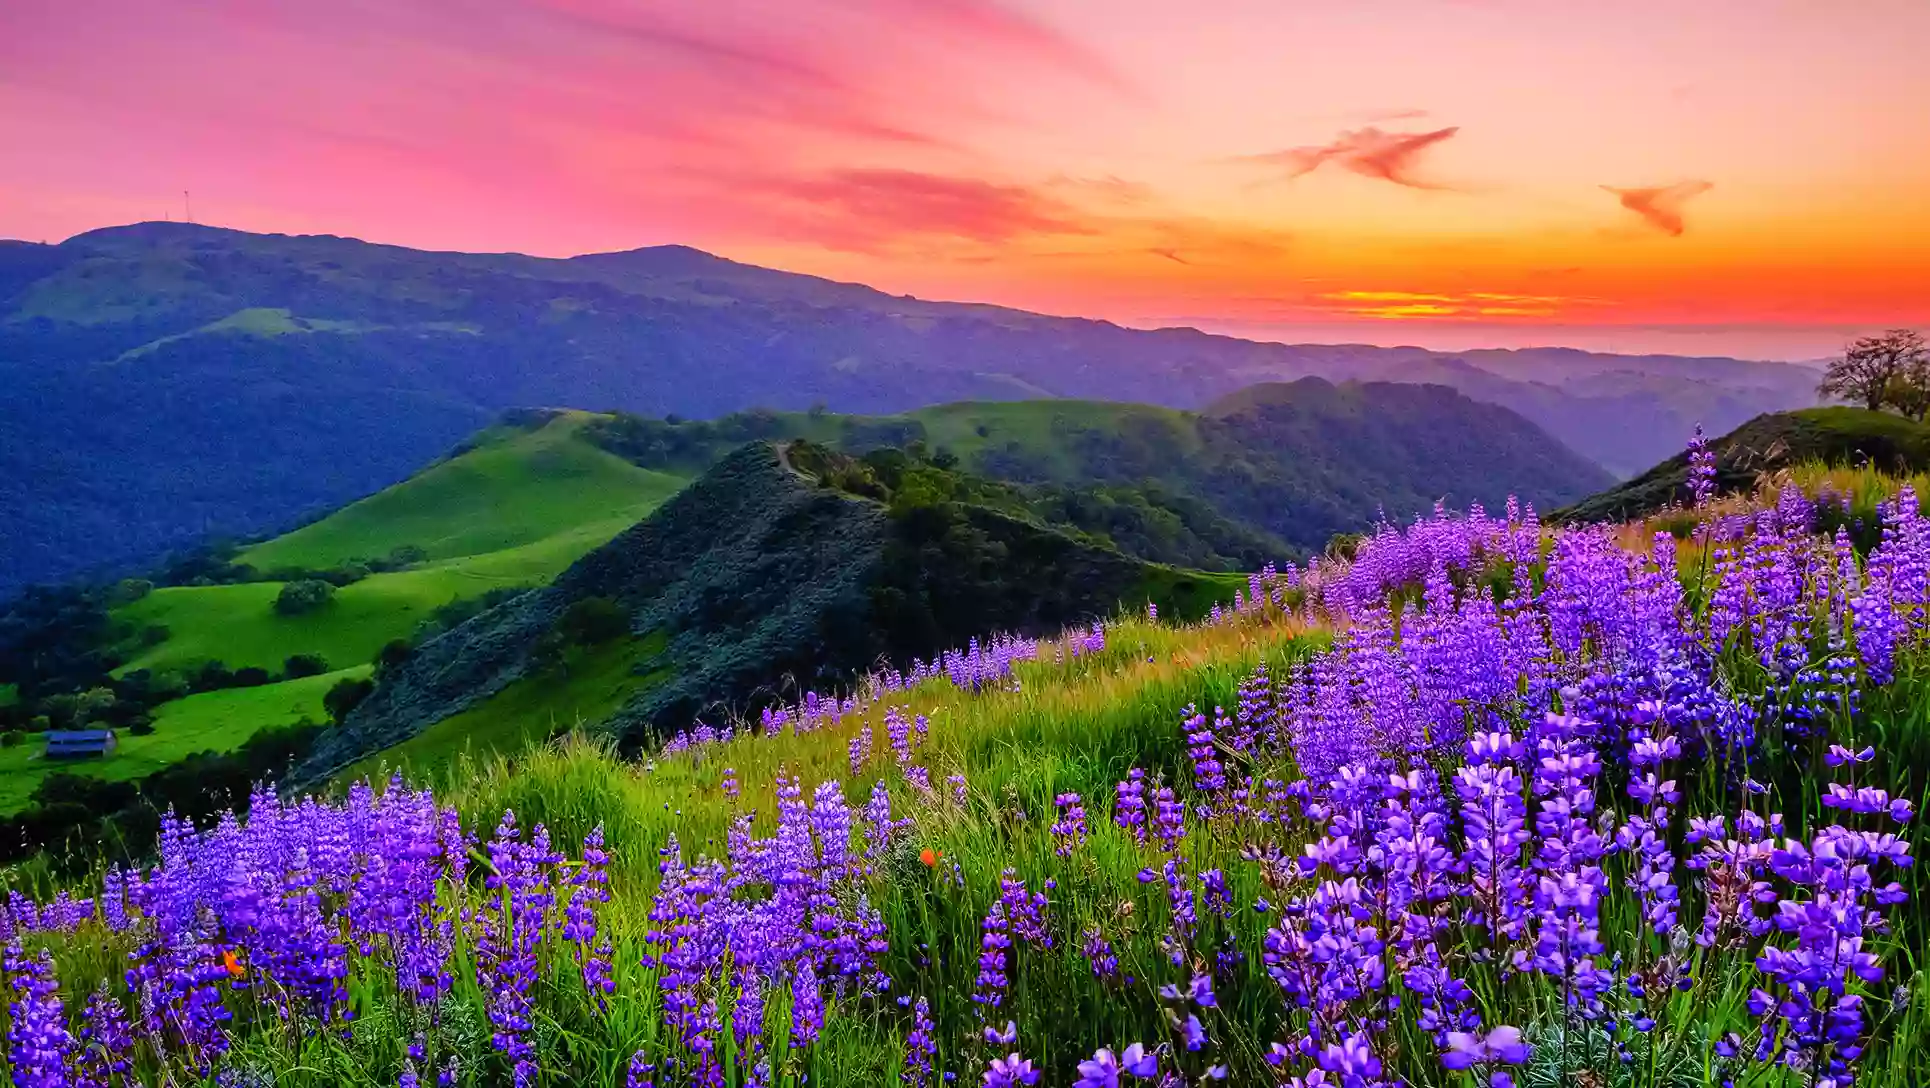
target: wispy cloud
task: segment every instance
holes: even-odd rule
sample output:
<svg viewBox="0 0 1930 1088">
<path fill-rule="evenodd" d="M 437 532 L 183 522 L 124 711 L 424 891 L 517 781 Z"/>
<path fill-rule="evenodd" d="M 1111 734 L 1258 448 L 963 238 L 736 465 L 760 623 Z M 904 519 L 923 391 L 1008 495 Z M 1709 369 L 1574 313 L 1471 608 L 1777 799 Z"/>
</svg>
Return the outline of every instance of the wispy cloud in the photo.
<svg viewBox="0 0 1930 1088">
<path fill-rule="evenodd" d="M 1140 206 L 1152 202 L 1156 195 L 1152 187 L 1144 183 L 1125 179 L 1112 175 L 1100 177 L 1083 177 L 1060 174 L 1049 178 L 1045 184 L 1050 188 L 1112 204 L 1124 206 Z"/>
<path fill-rule="evenodd" d="M 932 22 L 978 41 L 997 44 L 1122 92 L 1136 96 L 1140 93 L 1132 81 L 1097 53 L 1037 19 L 992 0 L 858 0 L 865 5 L 896 15 Z"/>
<path fill-rule="evenodd" d="M 806 211 L 799 223 L 821 242 L 866 251 L 886 248 L 886 243 L 909 236 L 931 236 L 991 244 L 1005 243 L 1021 237 L 1082 235 L 1094 233 L 1094 227 L 1069 204 L 1032 187 L 901 169 L 840 169 L 816 176 L 766 179 L 754 185 Z"/>
<path fill-rule="evenodd" d="M 1454 136 L 1459 130 L 1458 125 L 1420 133 L 1392 133 L 1371 127 L 1344 132 L 1328 144 L 1300 147 L 1245 157 L 1245 161 L 1284 167 L 1287 178 L 1298 178 L 1330 162 L 1362 176 L 1417 189 L 1441 189 L 1449 187 L 1419 178 L 1414 172 L 1419 160 L 1428 149 Z"/>
<path fill-rule="evenodd" d="M 907 256 L 960 263 L 1031 258 L 1115 268 L 1249 269 L 1278 261 L 1292 246 L 1292 238 L 1282 229 L 1181 213 L 1163 205 L 1150 187 L 1128 179 L 1107 178 L 1095 183 L 1060 176 L 1037 182 L 897 168 L 865 167 L 796 174 L 748 174 L 711 178 L 712 184 L 735 191 L 757 229 L 814 245 L 860 254 Z"/>
<path fill-rule="evenodd" d="M 1603 189 L 1617 196 L 1622 207 L 1640 216 L 1651 226 L 1671 236 L 1681 236 L 1686 228 L 1681 209 L 1690 198 L 1712 189 L 1712 183 L 1701 180 L 1687 180 L 1661 187 L 1623 189 L 1604 185 Z"/>
</svg>

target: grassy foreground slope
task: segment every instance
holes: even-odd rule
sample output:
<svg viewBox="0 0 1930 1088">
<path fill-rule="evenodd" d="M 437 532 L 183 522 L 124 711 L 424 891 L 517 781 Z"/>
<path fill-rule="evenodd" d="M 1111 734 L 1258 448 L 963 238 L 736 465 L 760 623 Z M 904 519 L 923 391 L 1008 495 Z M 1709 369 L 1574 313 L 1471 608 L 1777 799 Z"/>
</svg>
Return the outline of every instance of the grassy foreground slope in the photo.
<svg viewBox="0 0 1930 1088">
<path fill-rule="evenodd" d="M 250 975 L 245 991 L 216 971 L 206 1003 L 233 1009 L 219 1071 L 292 1086 L 382 1088 L 445 1067 L 463 1088 L 509 1083 L 598 1086 L 837 1088 L 1110 1084 L 1084 1068 L 1145 1050 L 1177 1085 L 1498 1086 L 1620 1088 L 1809 1088 L 1809 1068 L 1835 1062 L 1835 1084 L 1912 1088 L 1930 1082 L 1930 929 L 1921 822 L 1909 810 L 1930 795 L 1930 590 L 1881 574 L 1930 564 L 1930 525 L 1908 520 L 1890 554 L 1808 564 L 1817 537 L 1801 520 L 1753 542 L 1780 572 L 1802 566 L 1795 614 L 1734 592 L 1751 569 L 1667 572 L 1592 530 L 1482 529 L 1445 518 L 1405 538 L 1377 536 L 1351 569 L 1328 563 L 1267 604 L 1203 625 L 1119 618 L 1093 643 L 1046 640 L 994 684 L 874 681 L 850 711 L 798 728 L 692 744 L 632 763 L 578 737 L 510 759 L 472 761 L 433 798 L 359 791 L 343 803 L 255 814 L 247 876 L 299 909 L 265 917 L 258 898 L 229 891 L 231 831 L 150 886 L 200 896 Z M 104 977 L 114 998 L 134 960 L 208 949 L 200 931 L 157 953 L 148 934 L 91 923 L 46 937 L 69 1009 Z M 1795 642 L 1848 663 L 1790 681 L 1813 717 L 1779 717 L 1780 692 L 1762 693 L 1757 620 L 1793 620 Z M 1414 596 L 1405 556 L 1464 573 L 1476 537 L 1490 559 L 1539 554 L 1520 580 L 1437 577 L 1414 611 L 1390 615 L 1381 595 Z M 254 997 L 305 969 L 309 941 L 329 947 L 351 988 L 310 999 L 304 1024 Z M 1712 598 L 1745 601 L 1717 652 L 1665 670 L 1629 663 L 1629 652 L 1671 632 L 1694 646 L 1721 620 Z M 1902 640 L 1840 642 L 1828 602 L 1852 596 L 1905 611 Z M 349 887 L 379 886 L 411 910 L 376 915 L 354 896 L 317 895 L 307 841 L 326 842 Z M 1761 731 L 1735 735 L 1697 712 L 1719 698 Z M 1851 780 L 1884 798 L 1848 813 L 1823 785 Z M 1509 588 L 1511 645 L 1499 653 L 1494 585 Z M 1349 599 L 1373 605 L 1348 617 L 1315 606 L 1323 585 Z M 420 996 L 425 964 L 448 969 L 449 989 Z M 398 915 L 422 928 L 352 939 Z M 1355 772 L 1295 783 L 1335 758 Z M 1828 1040 L 1782 1020 L 1822 1023 L 1834 1005 Z M 1695 701 L 1668 708 L 1648 697 L 1687 689 Z M 198 1055 L 174 1044 L 166 1059 L 184 1071 Z M 1467 729 L 1510 733 L 1463 746 Z M 1804 1005 L 1819 974 L 1836 987 Z"/>
</svg>

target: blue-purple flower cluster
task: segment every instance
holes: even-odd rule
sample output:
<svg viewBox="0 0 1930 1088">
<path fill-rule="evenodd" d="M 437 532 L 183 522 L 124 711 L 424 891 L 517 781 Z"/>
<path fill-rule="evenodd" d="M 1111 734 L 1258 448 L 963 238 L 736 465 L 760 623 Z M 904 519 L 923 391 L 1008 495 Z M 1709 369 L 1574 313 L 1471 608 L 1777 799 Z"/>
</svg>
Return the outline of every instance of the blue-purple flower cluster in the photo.
<svg viewBox="0 0 1930 1088">
<path fill-rule="evenodd" d="M 977 859 L 978 900 L 958 861 L 917 841 L 958 829 L 989 801 L 918 760 L 931 722 L 907 707 L 906 687 L 942 678 L 966 693 L 1010 686 L 1015 662 L 1078 658 L 1104 649 L 1105 629 L 1074 630 L 1056 644 L 996 638 L 834 697 L 768 709 L 756 732 L 827 735 L 855 778 L 896 767 L 849 802 L 842 782 L 779 777 L 762 823 L 727 767 L 724 841 L 693 856 L 671 836 L 647 897 L 624 887 L 600 828 L 575 846 L 505 811 L 481 837 L 427 791 L 359 785 L 338 803 L 256 794 L 249 815 L 201 831 L 169 818 L 151 867 L 108 871 L 96 896 L 0 902 L 9 1070 L 16 1085 L 128 1085 L 136 1074 L 182 1084 L 226 1077 L 243 1043 L 297 1052 L 308 1041 L 353 1039 L 374 992 L 407 1045 L 396 1076 L 404 1085 L 575 1083 L 592 1064 L 563 1020 L 636 1040 L 598 1067 L 639 1088 L 818 1083 L 811 1056 L 836 1035 L 833 1015 L 860 1015 L 902 1037 L 901 1085 L 1165 1085 L 1268 1081 L 1292 1088 L 1378 1088 L 1470 1076 L 1493 1088 L 1659 1055 L 1687 1056 L 1708 1079 L 1848 1088 L 1886 1029 L 1916 812 L 1866 715 L 1930 648 L 1930 524 L 1907 489 L 1882 507 L 1882 541 L 1864 556 L 1841 534 L 1818 533 L 1817 504 L 1796 492 L 1697 537 L 1687 564 L 1669 535 L 1632 554 L 1607 527 L 1543 528 L 1531 511 L 1448 513 L 1376 532 L 1345 559 L 1256 574 L 1230 615 L 1315 614 L 1337 625 L 1331 648 L 1248 675 L 1233 698 L 1184 707 L 1165 770 L 1132 769 L 1112 788 L 1044 792 L 1051 819 L 1027 819 L 1015 798 L 974 835 L 1036 838 L 1035 871 L 1000 857 Z M 1158 1011 L 1131 1036 L 1041 1057 L 1027 991 L 1076 952 L 1101 1000 Z M 64 993 L 50 945 L 83 939 L 130 952 L 110 986 Z M 1060 880 L 1133 886 L 1137 904 L 1076 916 L 1060 902 Z M 889 926 L 928 909 L 961 916 L 969 934 L 949 953 Z M 732 733 L 700 726 L 674 747 L 701 750 Z M 1782 792 L 1778 767 L 1811 774 L 1810 793 Z M 907 955 L 916 976 L 889 977 Z"/>
</svg>

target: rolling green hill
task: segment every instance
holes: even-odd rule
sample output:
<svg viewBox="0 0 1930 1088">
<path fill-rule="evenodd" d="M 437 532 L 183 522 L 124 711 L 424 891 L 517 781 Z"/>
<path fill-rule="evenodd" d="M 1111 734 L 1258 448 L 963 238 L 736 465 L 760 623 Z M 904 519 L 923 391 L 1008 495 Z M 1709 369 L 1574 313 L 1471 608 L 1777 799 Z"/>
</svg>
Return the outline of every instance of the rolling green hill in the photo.
<svg viewBox="0 0 1930 1088">
<path fill-rule="evenodd" d="M 545 687 L 567 693 L 565 703 L 597 708 L 607 732 L 631 746 L 711 712 L 745 711 L 789 686 L 820 687 L 847 681 L 883 660 L 907 664 L 991 631 L 1050 631 L 1153 599 L 1170 615 L 1198 615 L 1244 580 L 1152 564 L 1035 520 L 1025 510 L 996 508 L 1006 489 L 888 449 L 855 460 L 811 443 L 757 443 L 739 447 L 649 517 L 580 560 L 543 590 L 518 596 L 421 647 L 337 728 L 325 733 L 294 779 L 313 785 L 389 751 L 429 762 L 502 733 L 517 741 L 561 718 Z M 599 662 L 571 663 L 573 616 L 599 607 L 622 629 L 605 632 Z M 608 662 L 628 660 L 628 679 L 607 674 Z"/>
<path fill-rule="evenodd" d="M 1205 503 L 1221 516 L 1303 553 L 1321 548 L 1336 534 L 1361 530 L 1383 515 L 1398 518 L 1425 511 L 1442 499 L 1454 506 L 1479 501 L 1497 509 L 1511 494 L 1544 510 L 1571 502 L 1612 481 L 1607 474 L 1507 409 L 1476 402 L 1446 387 L 1389 383 L 1333 383 L 1311 378 L 1246 388 L 1195 413 L 1143 405 L 1088 401 L 974 402 L 939 406 L 894 416 L 863 417 L 818 413 L 746 412 L 711 421 L 653 420 L 621 415 L 586 425 L 585 436 L 640 465 L 667 471 L 696 472 L 745 440 L 803 438 L 854 453 L 917 442 L 983 476 L 1049 488 L 1146 487 Z"/>
<path fill-rule="evenodd" d="M 1717 456 L 1717 490 L 1726 493 L 1754 488 L 1759 477 L 1796 464 L 1815 463 L 1840 467 L 1867 466 L 1904 476 L 1930 470 L 1930 426 L 1892 414 L 1851 407 L 1831 407 L 1762 415 L 1710 443 Z M 1641 475 L 1557 512 L 1557 519 L 1573 521 L 1621 521 L 1650 515 L 1673 503 L 1689 500 L 1687 452 L 1660 463 Z"/>
<path fill-rule="evenodd" d="M 366 663 L 388 641 L 407 637 L 438 607 L 500 588 L 538 586 L 642 517 L 685 483 L 681 476 L 639 468 L 583 440 L 582 429 L 595 418 L 586 413 L 530 413 L 484 431 L 454 454 L 404 482 L 346 507 L 322 520 L 241 552 L 239 560 L 266 572 L 282 568 L 320 569 L 386 556 L 402 547 L 420 547 L 430 559 L 410 569 L 373 574 L 338 589 L 330 603 L 316 612 L 286 617 L 273 608 L 281 581 L 162 588 L 117 611 L 116 617 L 138 628 L 165 626 L 170 637 L 129 660 L 123 669 L 180 670 L 210 660 L 274 670 L 291 654 L 314 653 L 337 665 Z"/>
<path fill-rule="evenodd" d="M 378 558 L 406 546 L 421 547 L 432 561 L 479 556 L 552 540 L 571 528 L 613 522 L 632 523 L 685 484 L 687 476 L 643 470 L 580 439 L 583 427 L 597 418 L 588 412 L 521 412 L 467 441 L 458 453 L 381 492 L 351 504 L 320 521 L 246 550 L 239 559 L 265 571 L 283 567 L 323 568 L 358 559 Z"/>
<path fill-rule="evenodd" d="M 142 778 L 194 752 L 234 750 L 264 728 L 327 719 L 320 700 L 329 687 L 345 679 L 369 675 L 372 657 L 390 641 L 412 638 L 441 608 L 497 590 L 539 586 L 643 517 L 686 482 L 682 476 L 640 468 L 583 439 L 582 429 L 596 417 L 584 412 L 517 412 L 411 478 L 281 537 L 247 548 L 235 560 L 260 572 L 333 570 L 410 548 L 428 557 L 401 569 L 367 575 L 336 589 L 329 603 L 307 614 L 283 615 L 274 606 L 284 584 L 279 580 L 164 586 L 112 609 L 108 629 L 139 632 L 165 628 L 165 638 L 129 652 L 113 673 L 185 677 L 211 661 L 232 669 L 256 667 L 278 676 L 291 655 L 318 655 L 332 671 L 324 675 L 191 694 L 156 706 L 150 736 L 121 731 L 119 751 L 105 760 L 45 765 L 33 733 L 0 752 L 0 814 L 19 808 L 48 774 L 61 770 L 116 782 Z"/>
</svg>

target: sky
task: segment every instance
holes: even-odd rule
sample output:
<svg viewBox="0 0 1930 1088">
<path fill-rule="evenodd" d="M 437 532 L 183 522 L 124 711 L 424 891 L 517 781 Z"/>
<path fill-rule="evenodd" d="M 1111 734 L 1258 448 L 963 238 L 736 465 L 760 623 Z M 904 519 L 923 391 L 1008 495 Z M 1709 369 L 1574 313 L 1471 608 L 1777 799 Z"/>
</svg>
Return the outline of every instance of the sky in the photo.
<svg viewBox="0 0 1930 1088">
<path fill-rule="evenodd" d="M 1462 347 L 1542 345 L 1807 359 L 1831 355 L 1850 335 L 1930 321 L 1930 4 L 1920 0 L 628 0 L 0 0 L 0 236 L 49 242 L 104 225 L 173 217 L 257 231 L 339 234 L 422 248 L 566 255 L 669 243 L 926 298 L 984 301 L 1143 326 L 1186 325 L 1266 339 Z"/>
</svg>

